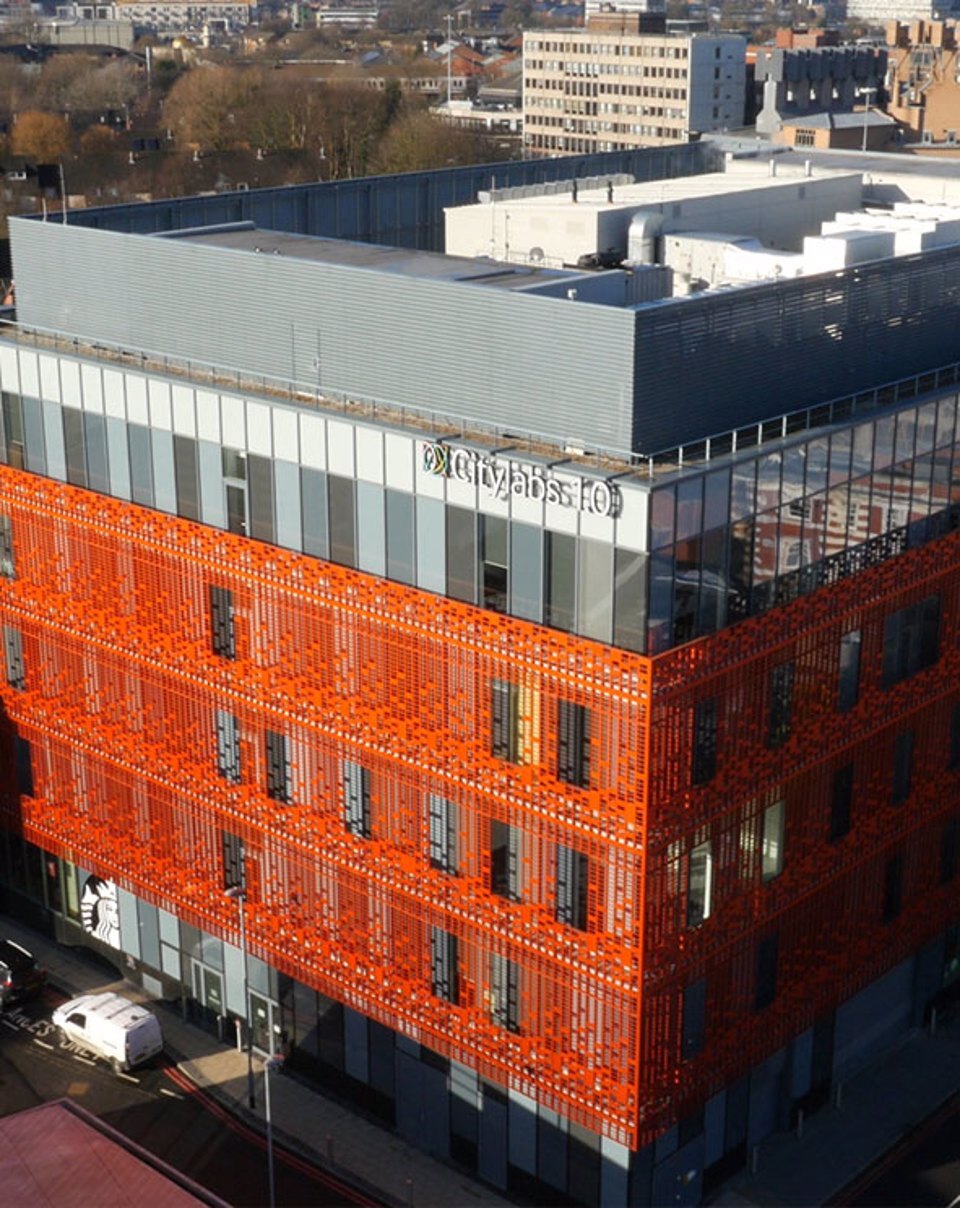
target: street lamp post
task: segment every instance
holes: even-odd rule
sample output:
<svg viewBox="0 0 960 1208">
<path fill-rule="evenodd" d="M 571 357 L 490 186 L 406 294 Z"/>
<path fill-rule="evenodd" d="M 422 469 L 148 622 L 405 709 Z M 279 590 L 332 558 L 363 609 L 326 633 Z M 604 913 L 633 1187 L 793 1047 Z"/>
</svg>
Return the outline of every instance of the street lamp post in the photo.
<svg viewBox="0 0 960 1208">
<path fill-rule="evenodd" d="M 250 1013 L 249 975 L 248 966 L 248 952 L 245 928 L 245 890 L 238 885 L 225 890 L 225 895 L 238 903 L 240 942 L 243 964 L 244 1022 L 246 1033 L 248 1100 L 251 1111 L 256 1109 L 253 1067 L 252 1023 Z"/>
<path fill-rule="evenodd" d="M 276 1208 L 273 1149 L 273 1140 L 270 1092 L 271 1082 L 271 1074 L 282 1067 L 283 1058 L 280 1054 L 268 1057 L 264 1064 L 264 1094 L 267 1149 L 269 1200 L 269 1208 Z"/>
</svg>

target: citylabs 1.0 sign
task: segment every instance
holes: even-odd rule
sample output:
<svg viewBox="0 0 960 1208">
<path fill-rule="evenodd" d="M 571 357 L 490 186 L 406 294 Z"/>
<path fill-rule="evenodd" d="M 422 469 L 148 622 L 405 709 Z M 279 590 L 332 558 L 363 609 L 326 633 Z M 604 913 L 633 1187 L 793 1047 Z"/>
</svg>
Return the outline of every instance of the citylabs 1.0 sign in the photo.
<svg viewBox="0 0 960 1208">
<path fill-rule="evenodd" d="M 620 503 L 619 489 L 604 480 L 580 476 L 559 478 L 551 471 L 538 465 L 499 459 L 491 455 L 482 455 L 474 450 L 450 446 L 437 442 L 424 442 L 422 452 L 424 470 L 433 475 L 451 477 L 474 484 L 505 500 L 512 495 L 610 517 L 618 515 Z"/>
</svg>

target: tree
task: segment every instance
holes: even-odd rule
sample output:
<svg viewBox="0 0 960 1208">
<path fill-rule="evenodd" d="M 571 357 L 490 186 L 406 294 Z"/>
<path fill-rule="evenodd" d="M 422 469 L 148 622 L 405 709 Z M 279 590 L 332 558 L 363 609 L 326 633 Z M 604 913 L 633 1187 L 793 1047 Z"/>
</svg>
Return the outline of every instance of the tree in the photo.
<svg viewBox="0 0 960 1208">
<path fill-rule="evenodd" d="M 385 136 L 371 165 L 371 170 L 380 173 L 416 171 L 456 164 L 468 164 L 501 157 L 493 145 L 474 132 L 454 127 L 424 110 L 414 110 L 399 117 Z"/>
<path fill-rule="evenodd" d="M 31 158 L 40 163 L 56 163 L 66 155 L 70 147 L 71 135 L 69 124 L 64 118 L 58 115 L 33 110 L 22 113 L 17 117 L 11 137 L 11 149 L 14 154 Z"/>
<path fill-rule="evenodd" d="M 178 145 L 213 151 L 234 149 L 250 139 L 244 131 L 244 120 L 251 97 L 251 75 L 240 68 L 213 66 L 201 66 L 181 75 L 171 88 L 163 107 L 164 119 Z"/>
</svg>

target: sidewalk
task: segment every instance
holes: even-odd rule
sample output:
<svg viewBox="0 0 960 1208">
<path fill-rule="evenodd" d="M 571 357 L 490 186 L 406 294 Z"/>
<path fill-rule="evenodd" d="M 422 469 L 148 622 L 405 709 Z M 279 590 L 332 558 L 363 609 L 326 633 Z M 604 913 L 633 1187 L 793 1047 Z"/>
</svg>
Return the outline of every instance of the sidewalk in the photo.
<svg viewBox="0 0 960 1208">
<path fill-rule="evenodd" d="M 793 1133 L 777 1133 L 758 1146 L 756 1173 L 736 1176 L 709 1202 L 723 1206 L 823 1205 L 960 1088 L 960 1016 L 956 1013 L 932 1035 L 912 1031 L 895 1047 L 843 1085 L 841 1104 L 824 1107 L 805 1122 L 802 1138 Z M 457 1170 L 412 1148 L 394 1134 L 291 1077 L 271 1077 L 271 1111 L 275 1140 L 310 1162 L 357 1183 L 396 1208 L 461 1208 L 465 1205 L 508 1205 L 508 1201 Z M 151 1003 L 162 1022 L 167 1052 L 191 1080 L 252 1128 L 264 1131 L 263 1062 L 254 1058 L 257 1111 L 247 1108 L 247 1056 L 184 1021 L 176 1009 L 162 1003 Z M 85 958 L 0 915 L 0 933 L 25 945 L 46 966 L 51 984 L 71 995 L 106 988 L 120 989 L 130 998 L 146 998 L 138 987 L 110 976 Z"/>
<path fill-rule="evenodd" d="M 756 1173 L 736 1176 L 709 1203 L 726 1206 L 769 1205 L 823 1206 L 948 1099 L 960 1091 L 960 1019 L 955 1015 L 938 1027 L 936 1035 L 918 1031 L 908 1033 L 898 1044 L 842 1085 L 841 1103 L 826 1106 L 805 1121 L 802 1138 L 791 1132 L 773 1134 L 758 1147 Z"/>
<path fill-rule="evenodd" d="M 393 1133 L 293 1078 L 273 1074 L 270 1086 L 273 1133 L 275 1141 L 313 1164 L 369 1189 L 371 1194 L 398 1208 L 445 1208 L 467 1205 L 507 1206 L 507 1200 L 453 1168 L 415 1149 Z M 264 1129 L 263 1061 L 254 1056 L 256 1112 L 247 1106 L 247 1057 L 234 1047 L 223 1045 L 200 1029 L 184 1021 L 175 1007 L 155 1002 L 150 1005 L 160 1018 L 167 1052 L 186 1076 L 243 1122 L 263 1133 Z M 101 989 L 116 989 L 133 999 L 147 999 L 139 987 L 111 977 L 103 969 L 4 915 L 0 917 L 0 934 L 27 947 L 47 970 L 50 983 L 70 996 Z"/>
</svg>

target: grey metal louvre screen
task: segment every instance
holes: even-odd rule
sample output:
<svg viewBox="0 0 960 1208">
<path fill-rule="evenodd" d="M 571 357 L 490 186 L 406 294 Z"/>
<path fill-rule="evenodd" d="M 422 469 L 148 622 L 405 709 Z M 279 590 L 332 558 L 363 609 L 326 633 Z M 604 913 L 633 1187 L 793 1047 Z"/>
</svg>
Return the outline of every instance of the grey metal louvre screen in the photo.
<svg viewBox="0 0 960 1208">
<path fill-rule="evenodd" d="M 516 685 L 502 681 L 494 680 L 491 684 L 491 695 L 492 753 L 495 757 L 512 762 L 516 762 L 518 754 L 518 690 Z"/>
<path fill-rule="evenodd" d="M 231 783 L 238 784 L 241 779 L 241 762 L 239 724 L 235 715 L 217 708 L 215 715 L 217 746 L 217 763 L 220 774 Z"/>
<path fill-rule="evenodd" d="M 268 729 L 265 733 L 265 746 L 267 769 L 267 793 L 272 799 L 287 805 L 292 801 L 290 767 L 288 751 L 288 742 L 286 736 Z"/>
<path fill-rule="evenodd" d="M 0 514 L 0 576 L 11 579 L 15 577 L 15 568 L 12 521 L 10 517 Z"/>
<path fill-rule="evenodd" d="M 517 1032 L 520 1026 L 520 970 L 516 964 L 500 954 L 495 953 L 491 955 L 490 970 L 490 992 L 491 1018 L 496 1025 L 508 1031 Z"/>
<path fill-rule="evenodd" d="M 210 594 L 212 645 L 214 652 L 223 658 L 234 659 L 236 655 L 233 594 L 229 589 L 211 585 Z"/>
<path fill-rule="evenodd" d="M 345 826 L 349 832 L 363 838 L 370 838 L 371 832 L 369 778 L 369 771 L 353 761 L 344 760 L 343 767 L 344 813 Z"/>
<path fill-rule="evenodd" d="M 223 889 L 237 889 L 244 890 L 246 886 L 245 863 L 245 850 L 243 840 L 239 837 L 224 830 L 221 834 L 223 861 Z"/>
<path fill-rule="evenodd" d="M 438 997 L 450 1002 L 457 1002 L 459 994 L 458 943 L 457 937 L 436 926 L 431 926 L 431 982 L 433 993 Z"/>
<path fill-rule="evenodd" d="M 429 831 L 429 858 L 433 866 L 447 873 L 455 873 L 457 869 L 457 806 L 440 795 L 432 793 L 428 795 Z"/>
<path fill-rule="evenodd" d="M 589 711 L 582 705 L 562 699 L 558 702 L 558 743 L 557 770 L 558 778 L 570 784 L 585 787 L 589 784 L 590 764 L 589 754 L 590 720 Z"/>
<path fill-rule="evenodd" d="M 587 920 L 588 860 L 586 855 L 563 844 L 556 844 L 556 917 L 558 921 L 582 930 L 586 928 Z"/>
<path fill-rule="evenodd" d="M 6 681 L 12 687 L 21 691 L 25 689 L 25 670 L 22 645 L 22 636 L 19 630 L 9 626 L 4 626 L 3 630 L 5 657 Z"/>
</svg>

